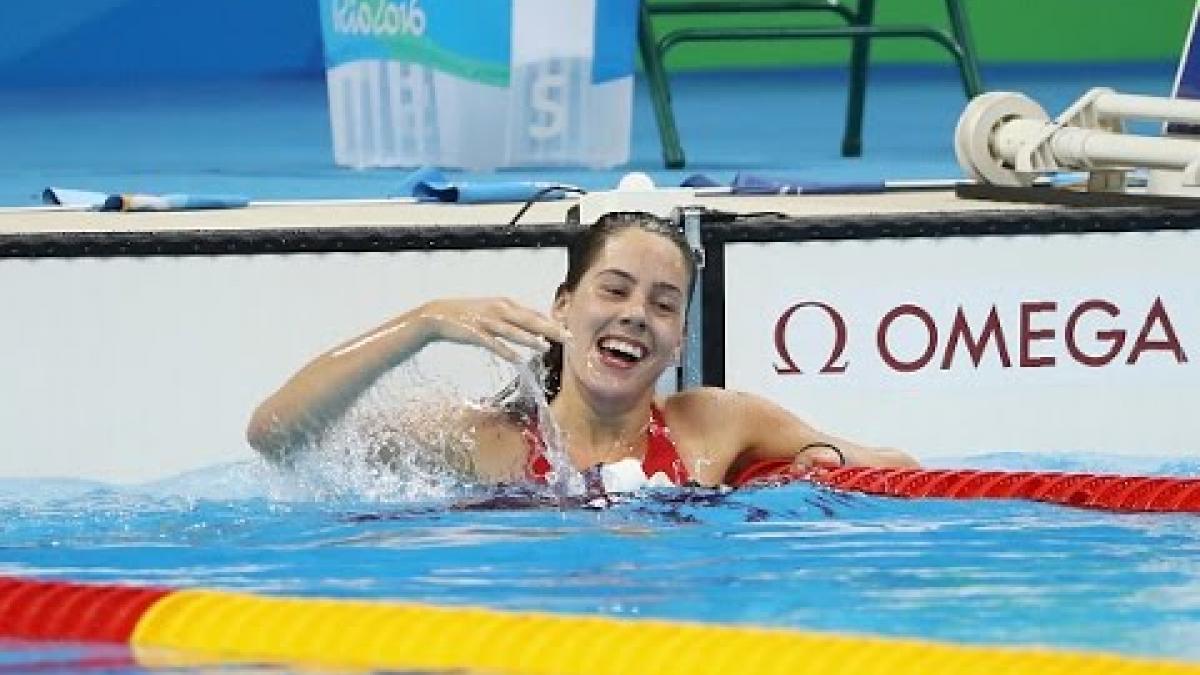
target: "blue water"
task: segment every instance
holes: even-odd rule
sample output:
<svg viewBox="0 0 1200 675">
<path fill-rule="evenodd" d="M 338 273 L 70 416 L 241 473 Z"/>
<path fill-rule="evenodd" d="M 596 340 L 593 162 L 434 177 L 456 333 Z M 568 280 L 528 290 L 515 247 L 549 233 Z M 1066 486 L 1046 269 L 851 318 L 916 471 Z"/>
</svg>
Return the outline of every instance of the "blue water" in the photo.
<svg viewBox="0 0 1200 675">
<path fill-rule="evenodd" d="M 1117 514 L 1016 501 L 901 500 L 840 493 L 805 484 L 731 492 L 666 490 L 643 495 L 602 510 L 558 507 L 491 490 L 460 490 L 441 498 L 412 501 L 381 494 L 319 493 L 295 478 L 249 463 L 212 469 L 152 485 L 128 489 L 53 481 L 0 481 L 0 573 L 47 579 L 213 587 L 277 594 L 409 600 L 510 609 L 706 621 L 925 638 L 976 644 L 1035 645 L 1200 660 L 1200 520 L 1190 515 Z M 1086 460 L 1013 454 L 972 459 L 972 466 L 1064 468 Z M 1200 464 L 1175 461 L 1142 467 L 1145 472 L 1200 476 Z M 44 660 L 62 652 L 27 645 L 10 651 L 9 659 Z M 1128 460 L 1110 460 L 1110 468 L 1125 469 Z"/>
</svg>

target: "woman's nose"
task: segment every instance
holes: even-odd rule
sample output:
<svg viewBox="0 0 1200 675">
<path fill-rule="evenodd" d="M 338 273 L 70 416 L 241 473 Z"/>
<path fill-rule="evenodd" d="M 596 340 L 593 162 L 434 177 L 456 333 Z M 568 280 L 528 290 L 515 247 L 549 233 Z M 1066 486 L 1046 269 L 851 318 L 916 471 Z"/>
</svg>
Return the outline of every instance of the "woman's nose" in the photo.
<svg viewBox="0 0 1200 675">
<path fill-rule="evenodd" d="M 623 307 L 619 322 L 624 326 L 629 326 L 643 331 L 647 326 L 646 319 L 646 314 L 641 303 L 637 302 L 629 302 Z"/>
<path fill-rule="evenodd" d="M 639 330 L 644 330 L 647 325 L 644 316 L 636 316 L 626 315 L 621 317 L 620 321 L 622 325 L 634 327 Z"/>
</svg>

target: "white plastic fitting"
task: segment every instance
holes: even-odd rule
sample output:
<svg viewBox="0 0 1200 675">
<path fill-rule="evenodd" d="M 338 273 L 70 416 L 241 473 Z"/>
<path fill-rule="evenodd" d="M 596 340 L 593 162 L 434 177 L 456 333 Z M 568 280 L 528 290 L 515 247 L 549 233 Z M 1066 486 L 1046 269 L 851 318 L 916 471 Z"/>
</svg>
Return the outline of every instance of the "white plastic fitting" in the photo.
<svg viewBox="0 0 1200 675">
<path fill-rule="evenodd" d="M 1022 94 L 1009 92 L 989 92 L 973 99 L 961 115 L 955 133 L 955 153 L 962 168 L 974 179 L 1002 186 L 1029 186 L 1037 176 L 1063 170 L 1091 172 L 1089 189 L 1111 191 L 1124 190 L 1124 172 L 1138 167 L 1179 174 L 1168 193 L 1200 196 L 1200 141 L 1176 138 L 1155 137 L 1124 133 L 1125 119 L 1151 119 L 1200 125 L 1200 102 L 1120 94 L 1109 89 L 1097 88 L 1089 91 L 1053 121 L 1038 104 Z"/>
<path fill-rule="evenodd" d="M 591 224 L 606 213 L 617 212 L 644 212 L 666 219 L 672 218 L 674 209 L 698 204 L 695 190 L 691 188 L 657 188 L 650 177 L 643 173 L 635 172 L 626 175 L 620 180 L 615 190 L 599 192 L 590 192 L 582 196 L 579 201 L 581 224 Z"/>
</svg>

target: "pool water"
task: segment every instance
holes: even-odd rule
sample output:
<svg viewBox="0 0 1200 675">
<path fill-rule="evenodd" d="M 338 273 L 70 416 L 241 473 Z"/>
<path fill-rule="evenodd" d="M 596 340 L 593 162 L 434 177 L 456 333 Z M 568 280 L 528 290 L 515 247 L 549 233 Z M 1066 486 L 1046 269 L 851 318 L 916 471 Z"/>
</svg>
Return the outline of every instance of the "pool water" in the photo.
<svg viewBox="0 0 1200 675">
<path fill-rule="evenodd" d="M 1016 501 L 902 500 L 841 493 L 806 484 L 746 490 L 663 490 L 646 493 L 603 509 L 561 506 L 523 490 L 464 489 L 418 499 L 398 487 L 392 495 L 343 487 L 337 492 L 250 462 L 213 468 L 151 485 L 124 488 L 63 481 L 0 481 L 0 573 L 50 579 L 232 589 L 273 594 L 407 600 L 509 609 L 691 620 L 933 639 L 975 644 L 1030 645 L 1200 660 L 1200 519 L 1187 514 L 1119 514 Z M 1071 469 L 1075 459 L 1013 455 L 962 460 L 960 467 Z M 23 646 L 0 651 L 26 665 L 60 658 L 66 646 Z M 1144 467 L 1142 472 L 1200 476 L 1200 464 L 1177 461 Z M 103 657 L 85 649 L 78 663 Z"/>
</svg>

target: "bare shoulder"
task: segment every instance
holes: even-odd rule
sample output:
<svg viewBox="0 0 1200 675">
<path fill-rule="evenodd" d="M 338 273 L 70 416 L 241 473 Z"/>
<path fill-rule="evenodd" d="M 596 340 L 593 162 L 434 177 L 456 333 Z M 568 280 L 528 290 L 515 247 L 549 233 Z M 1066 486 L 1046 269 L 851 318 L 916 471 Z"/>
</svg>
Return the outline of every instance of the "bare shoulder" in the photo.
<svg viewBox="0 0 1200 675">
<path fill-rule="evenodd" d="M 774 434 L 801 431 L 812 431 L 803 422 L 782 408 L 766 399 L 750 393 L 714 387 L 702 387 L 671 395 L 664 403 L 664 412 L 672 429 L 679 428 L 723 446 L 727 446 L 738 452 Z"/>
<path fill-rule="evenodd" d="M 699 387 L 671 395 L 664 400 L 664 409 L 667 413 L 686 420 L 715 427 L 726 427 L 731 423 L 732 419 L 747 412 L 751 412 L 765 404 L 765 400 L 747 393 L 716 387 Z"/>
<path fill-rule="evenodd" d="M 472 409 L 464 413 L 464 421 L 468 432 L 473 438 L 475 450 L 474 455 L 474 470 L 478 477 L 491 480 L 509 480 L 523 476 L 526 457 L 528 451 L 519 424 L 511 415 L 499 410 L 491 409 Z"/>
<path fill-rule="evenodd" d="M 664 399 L 661 404 L 666 422 L 680 452 L 692 473 L 693 478 L 703 484 L 715 485 L 723 483 L 730 467 L 745 448 L 746 434 L 746 423 L 740 410 L 745 404 L 745 394 L 712 387 L 702 387 L 675 394 Z"/>
<path fill-rule="evenodd" d="M 674 393 L 661 400 L 661 406 L 666 416 L 674 418 L 701 421 L 709 414 L 718 409 L 724 390 L 713 387 L 698 387 L 684 391 Z"/>
<path fill-rule="evenodd" d="M 671 428 L 692 433 L 709 438 L 728 436 L 737 429 L 742 414 L 748 403 L 747 395 L 737 392 L 715 387 L 699 387 L 665 397 L 662 403 L 662 408 Z"/>
</svg>

